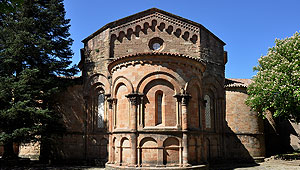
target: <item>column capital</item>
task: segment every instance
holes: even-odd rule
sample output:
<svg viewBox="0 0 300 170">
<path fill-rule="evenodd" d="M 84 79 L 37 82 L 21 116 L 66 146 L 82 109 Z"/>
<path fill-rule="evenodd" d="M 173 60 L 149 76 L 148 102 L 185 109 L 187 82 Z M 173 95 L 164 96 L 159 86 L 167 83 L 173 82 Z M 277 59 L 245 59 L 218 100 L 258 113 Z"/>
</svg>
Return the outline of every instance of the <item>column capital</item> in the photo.
<svg viewBox="0 0 300 170">
<path fill-rule="evenodd" d="M 188 94 L 183 94 L 182 96 L 183 98 L 182 105 L 186 105 L 187 106 L 189 102 L 189 101 L 192 96 Z"/>
<path fill-rule="evenodd" d="M 182 93 L 184 94 L 177 94 L 173 96 L 173 97 L 177 98 L 177 102 L 183 103 L 181 104 L 185 106 L 188 105 L 189 101 L 192 96 L 187 93 Z"/>
<path fill-rule="evenodd" d="M 145 95 L 142 94 L 140 93 L 131 93 L 124 96 L 127 97 L 129 99 L 131 104 L 136 106 L 136 105 L 140 104 L 140 98 Z"/>
<path fill-rule="evenodd" d="M 109 109 L 112 109 L 113 108 L 113 104 L 116 103 L 117 99 L 109 97 L 108 96 L 107 101 L 109 104 Z"/>
</svg>

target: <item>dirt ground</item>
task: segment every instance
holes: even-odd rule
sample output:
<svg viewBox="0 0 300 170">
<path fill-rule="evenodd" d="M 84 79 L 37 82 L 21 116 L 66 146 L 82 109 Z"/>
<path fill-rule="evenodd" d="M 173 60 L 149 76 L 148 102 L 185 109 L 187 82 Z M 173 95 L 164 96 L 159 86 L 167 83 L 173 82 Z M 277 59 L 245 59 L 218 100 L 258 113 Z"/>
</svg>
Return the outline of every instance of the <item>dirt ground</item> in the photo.
<svg viewBox="0 0 300 170">
<path fill-rule="evenodd" d="M 210 170 L 300 170 L 300 160 L 284 161 L 286 160 L 277 160 L 271 159 L 273 160 L 266 160 L 265 162 L 259 163 L 256 165 L 225 165 L 222 167 L 213 168 Z"/>
<path fill-rule="evenodd" d="M 212 168 L 209 170 L 300 170 L 300 160 L 287 161 L 281 160 L 277 160 L 271 159 L 273 160 L 268 160 L 264 162 L 260 163 L 256 165 L 232 165 L 234 164 L 226 165 L 220 165 L 217 167 Z M 20 167 L 6 167 L 0 166 L 0 170 L 104 170 L 104 168 L 95 167 L 83 166 L 73 166 L 55 167 L 47 166 L 47 167 L 36 165 L 32 166 Z"/>
</svg>

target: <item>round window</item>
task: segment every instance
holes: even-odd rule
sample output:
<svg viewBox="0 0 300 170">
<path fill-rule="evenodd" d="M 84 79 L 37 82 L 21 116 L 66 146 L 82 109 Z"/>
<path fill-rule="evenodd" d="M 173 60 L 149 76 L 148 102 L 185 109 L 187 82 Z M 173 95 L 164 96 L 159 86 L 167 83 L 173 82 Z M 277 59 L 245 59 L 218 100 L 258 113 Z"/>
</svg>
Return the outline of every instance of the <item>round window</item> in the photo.
<svg viewBox="0 0 300 170">
<path fill-rule="evenodd" d="M 162 50 L 163 46 L 163 42 L 164 42 L 161 38 L 157 37 L 153 38 L 149 41 L 149 48 L 154 51 L 157 51 Z"/>
<path fill-rule="evenodd" d="M 152 47 L 154 50 L 158 50 L 159 49 L 161 45 L 158 43 L 154 43 Z"/>
</svg>

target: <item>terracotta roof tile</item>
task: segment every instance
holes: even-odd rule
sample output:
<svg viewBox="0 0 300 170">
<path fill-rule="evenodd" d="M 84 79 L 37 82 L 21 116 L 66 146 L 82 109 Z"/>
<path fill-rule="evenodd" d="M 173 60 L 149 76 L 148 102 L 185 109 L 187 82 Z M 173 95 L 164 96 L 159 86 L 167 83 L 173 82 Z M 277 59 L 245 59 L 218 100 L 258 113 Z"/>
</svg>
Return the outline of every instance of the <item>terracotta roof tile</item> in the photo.
<svg viewBox="0 0 300 170">
<path fill-rule="evenodd" d="M 250 79 L 238 79 L 230 78 L 226 78 L 225 81 L 225 87 L 243 87 L 247 88 L 253 81 Z"/>
</svg>

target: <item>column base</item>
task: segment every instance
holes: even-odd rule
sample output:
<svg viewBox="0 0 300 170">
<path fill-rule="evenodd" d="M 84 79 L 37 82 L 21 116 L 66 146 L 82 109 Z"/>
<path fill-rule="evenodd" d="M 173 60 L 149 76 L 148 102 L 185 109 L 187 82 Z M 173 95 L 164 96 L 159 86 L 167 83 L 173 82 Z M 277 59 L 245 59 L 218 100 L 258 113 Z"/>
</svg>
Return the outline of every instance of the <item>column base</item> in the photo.
<svg viewBox="0 0 300 170">
<path fill-rule="evenodd" d="M 154 166 L 141 167 L 125 166 L 119 166 L 115 164 L 106 164 L 105 167 L 106 170 L 209 170 L 209 166 L 205 164 L 201 165 L 195 165 L 193 166 L 189 164 L 190 166 L 185 167 L 173 166 Z"/>
</svg>

